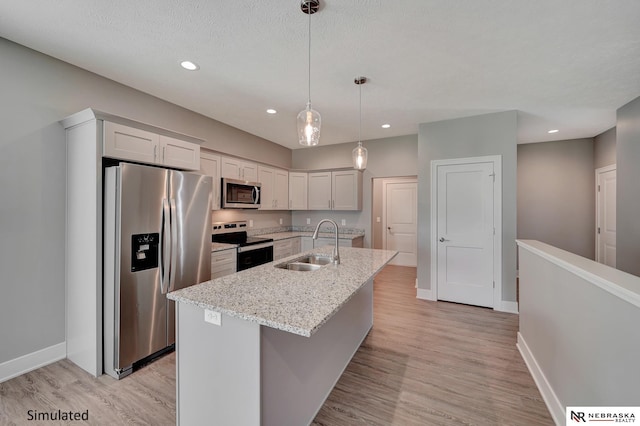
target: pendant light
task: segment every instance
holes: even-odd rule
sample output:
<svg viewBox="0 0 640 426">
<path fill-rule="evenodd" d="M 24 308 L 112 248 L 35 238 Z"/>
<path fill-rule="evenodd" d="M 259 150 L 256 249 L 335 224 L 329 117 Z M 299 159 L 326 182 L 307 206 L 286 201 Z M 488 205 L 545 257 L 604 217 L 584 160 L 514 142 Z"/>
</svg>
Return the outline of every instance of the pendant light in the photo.
<svg viewBox="0 0 640 426">
<path fill-rule="evenodd" d="M 361 76 L 354 79 L 355 84 L 359 86 L 359 129 L 358 146 L 353 150 L 352 155 L 353 165 L 354 169 L 361 170 L 366 169 L 367 163 L 367 149 L 362 146 L 361 137 L 362 108 L 362 85 L 366 83 L 367 78 Z"/>
<path fill-rule="evenodd" d="M 319 0 L 302 0 L 301 5 L 302 12 L 308 14 L 309 18 L 308 56 L 309 60 L 308 67 L 308 101 L 305 109 L 300 112 L 297 117 L 297 128 L 299 143 L 304 146 L 313 146 L 318 145 L 319 141 L 321 125 L 321 115 L 311 107 L 311 15 L 319 10 Z"/>
</svg>

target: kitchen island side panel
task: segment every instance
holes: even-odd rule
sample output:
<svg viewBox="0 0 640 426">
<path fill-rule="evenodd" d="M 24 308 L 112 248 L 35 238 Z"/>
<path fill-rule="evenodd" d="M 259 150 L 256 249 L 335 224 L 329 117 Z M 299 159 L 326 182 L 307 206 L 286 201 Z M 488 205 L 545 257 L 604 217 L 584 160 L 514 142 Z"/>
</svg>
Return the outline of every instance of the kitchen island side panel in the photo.
<svg viewBox="0 0 640 426">
<path fill-rule="evenodd" d="M 176 352 L 177 424 L 182 426 L 199 425 L 228 425 L 247 426 L 260 424 L 260 325 L 225 315 L 221 315 L 221 327 L 204 321 L 204 309 L 197 306 L 184 303 L 176 303 L 177 333 Z"/>
<path fill-rule="evenodd" d="M 310 424 L 321 407 L 371 328 L 373 323 L 373 279 L 369 279 L 358 291 L 334 316 L 309 338 L 268 327 L 262 327 L 261 340 L 261 378 L 262 426 L 297 426 Z"/>
</svg>

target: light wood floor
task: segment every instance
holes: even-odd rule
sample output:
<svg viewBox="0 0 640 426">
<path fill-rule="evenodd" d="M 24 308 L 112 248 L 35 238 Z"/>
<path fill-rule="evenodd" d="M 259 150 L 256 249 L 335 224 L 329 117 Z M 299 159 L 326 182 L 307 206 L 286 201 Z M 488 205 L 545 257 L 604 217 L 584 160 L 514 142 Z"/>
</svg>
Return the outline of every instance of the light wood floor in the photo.
<svg viewBox="0 0 640 426">
<path fill-rule="evenodd" d="M 326 426 L 379 425 L 554 425 L 545 405 L 515 346 L 518 323 L 517 315 L 499 313 L 486 309 L 442 302 L 428 302 L 415 299 L 415 268 L 388 266 L 376 278 L 374 290 L 374 326 L 312 424 Z M 28 409 L 40 412 L 89 410 L 89 421 L 74 424 L 107 425 L 171 425 L 175 423 L 175 354 L 171 354 L 118 382 L 105 375 L 95 379 L 66 359 L 0 384 L 0 425 L 43 425 L 64 423 L 28 421 Z"/>
</svg>

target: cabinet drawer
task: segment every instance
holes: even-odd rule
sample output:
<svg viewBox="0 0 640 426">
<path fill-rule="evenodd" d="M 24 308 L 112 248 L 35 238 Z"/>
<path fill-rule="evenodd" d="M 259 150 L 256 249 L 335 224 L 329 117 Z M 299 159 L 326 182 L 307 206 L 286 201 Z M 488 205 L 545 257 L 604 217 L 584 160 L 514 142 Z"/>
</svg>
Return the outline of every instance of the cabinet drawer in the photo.
<svg viewBox="0 0 640 426">
<path fill-rule="evenodd" d="M 211 269 L 212 279 L 225 275 L 236 272 L 236 250 L 234 249 L 232 250 L 224 250 L 212 253 L 211 258 Z"/>
<path fill-rule="evenodd" d="M 235 249 L 227 249 L 229 250 L 224 250 L 212 252 L 211 257 L 212 267 L 214 264 L 227 263 L 231 261 L 235 263 L 237 253 Z"/>
</svg>

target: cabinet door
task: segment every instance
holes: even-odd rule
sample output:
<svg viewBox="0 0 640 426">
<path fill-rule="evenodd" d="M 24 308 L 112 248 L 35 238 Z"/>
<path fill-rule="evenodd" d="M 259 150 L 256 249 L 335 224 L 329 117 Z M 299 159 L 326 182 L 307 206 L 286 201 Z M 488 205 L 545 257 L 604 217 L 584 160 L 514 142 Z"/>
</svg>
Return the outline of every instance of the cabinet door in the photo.
<svg viewBox="0 0 640 426">
<path fill-rule="evenodd" d="M 234 158 L 221 156 L 221 178 L 241 179 L 241 161 Z"/>
<path fill-rule="evenodd" d="M 296 237 L 291 239 L 292 241 L 292 254 L 297 254 L 301 252 L 301 243 L 302 237 Z"/>
<path fill-rule="evenodd" d="M 313 249 L 314 245 L 313 243 L 314 241 L 310 236 L 308 237 L 300 237 L 301 239 L 301 251 L 308 251 L 312 249 Z"/>
<path fill-rule="evenodd" d="M 332 193 L 331 192 L 331 172 L 317 172 L 308 174 L 308 210 L 331 210 Z"/>
<path fill-rule="evenodd" d="M 220 172 L 220 156 L 201 151 L 200 158 L 200 170 L 202 173 L 212 177 L 213 181 L 212 196 L 212 204 L 211 209 L 216 210 L 220 209 L 220 193 L 221 189 Z"/>
<path fill-rule="evenodd" d="M 103 153 L 105 157 L 128 160 L 150 164 L 154 164 L 158 161 L 159 135 L 146 131 L 115 123 L 104 121 L 104 128 Z"/>
<path fill-rule="evenodd" d="M 289 210 L 307 210 L 308 203 L 307 199 L 308 181 L 308 174 L 299 172 L 289 172 Z"/>
<path fill-rule="evenodd" d="M 275 169 L 274 178 L 274 185 L 273 189 L 274 201 L 274 208 L 277 210 L 288 210 L 289 188 L 289 173 L 285 170 Z"/>
<path fill-rule="evenodd" d="M 259 166 L 258 169 L 258 180 L 261 184 L 260 202 L 261 204 L 260 210 L 272 210 L 275 208 L 274 193 L 274 180 L 275 170 L 269 167 Z"/>
<path fill-rule="evenodd" d="M 246 181 L 254 182 L 258 180 L 258 169 L 257 164 L 248 162 L 241 162 L 240 165 L 241 165 L 240 178 Z"/>
<path fill-rule="evenodd" d="M 332 206 L 332 210 L 361 210 L 362 197 L 361 192 L 362 180 L 362 176 L 361 172 L 353 170 L 349 170 L 345 171 L 336 171 L 332 172 L 332 187 L 333 191 Z"/>
<path fill-rule="evenodd" d="M 161 164 L 172 167 L 188 170 L 200 170 L 200 146 L 195 143 L 188 142 L 162 135 L 159 136 L 161 153 Z"/>
</svg>

